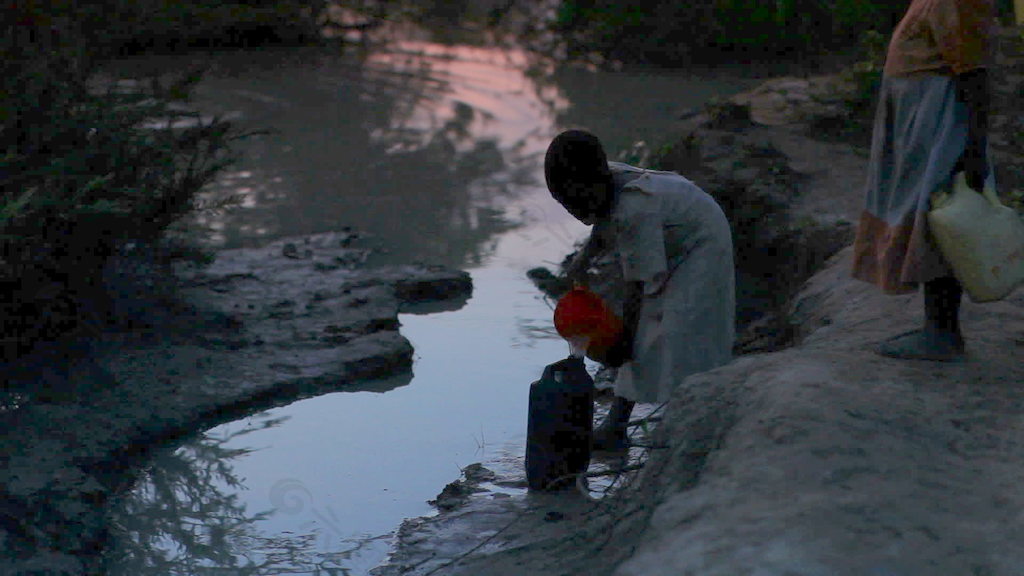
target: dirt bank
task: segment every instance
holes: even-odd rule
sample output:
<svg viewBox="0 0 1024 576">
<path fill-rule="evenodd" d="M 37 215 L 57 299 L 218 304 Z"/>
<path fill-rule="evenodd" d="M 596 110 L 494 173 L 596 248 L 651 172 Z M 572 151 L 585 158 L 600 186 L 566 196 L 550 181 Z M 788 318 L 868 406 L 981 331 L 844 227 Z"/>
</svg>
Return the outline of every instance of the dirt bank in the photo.
<svg viewBox="0 0 1024 576">
<path fill-rule="evenodd" d="M 1019 574 L 1024 558 L 1019 542 L 1024 534 L 1024 490 L 1016 480 L 1024 473 L 1024 363 L 1024 291 L 1000 303 L 964 306 L 963 322 L 968 341 L 968 362 L 953 365 L 884 359 L 872 352 L 876 342 L 920 323 L 920 295 L 892 297 L 850 278 L 850 249 L 831 254 L 848 242 L 860 210 L 867 155 L 861 139 L 843 139 L 819 128 L 845 116 L 831 78 L 778 80 L 685 122 L 681 144 L 666 160 L 728 204 L 745 238 L 761 239 L 746 253 L 783 272 L 775 287 L 792 288 L 775 313 L 748 328 L 742 357 L 721 369 L 689 377 L 680 384 L 651 443 L 655 448 L 636 481 L 616 497 L 598 503 L 577 496 L 473 494 L 462 507 L 434 518 L 409 521 L 400 529 L 391 563 L 376 570 L 379 575 L 477 574 L 504 575 L 855 574 Z M 1017 31 L 1003 36 L 993 144 L 1004 195 L 1013 201 L 1024 161 L 1020 154 L 1022 81 Z"/>
<path fill-rule="evenodd" d="M 98 574 L 107 532 L 105 521 L 106 503 L 119 491 L 129 488 L 149 448 L 158 442 L 228 420 L 246 411 L 288 403 L 304 396 L 342 389 L 367 379 L 411 377 L 412 346 L 399 332 L 398 309 L 423 302 L 454 309 L 466 302 L 472 287 L 468 273 L 423 265 L 374 269 L 361 266 L 367 254 L 351 231 L 278 241 L 262 248 L 222 251 L 208 268 L 178 268 L 164 291 L 145 287 L 145 278 L 117 279 L 135 269 L 126 264 L 112 270 L 112 284 L 127 292 L 113 297 L 115 310 L 138 323 L 130 332 L 104 334 L 91 341 L 41 352 L 5 369 L 5 403 L 0 409 L 0 426 L 11 432 L 0 439 L 0 550 L 0 574 Z"/>
<path fill-rule="evenodd" d="M 1024 293 L 998 304 L 964 306 L 965 329 L 970 339 L 970 361 L 957 365 L 887 360 L 872 353 L 876 341 L 918 324 L 919 296 L 886 297 L 870 286 L 849 280 L 849 251 L 843 251 L 810 281 L 794 305 L 794 318 L 803 333 L 802 344 L 784 351 L 747 356 L 719 370 L 687 378 L 676 392 L 655 441 L 668 447 L 654 452 L 634 487 L 612 502 L 594 503 L 577 498 L 527 497 L 511 499 L 484 494 L 459 512 L 407 525 L 399 534 L 398 568 L 380 574 L 427 574 L 490 538 L 486 545 L 438 574 L 615 574 L 619 575 L 738 574 L 1018 574 L 1024 558 L 1019 542 L 1024 535 L 1024 489 L 1019 484 L 1024 454 L 1024 364 Z"/>
</svg>

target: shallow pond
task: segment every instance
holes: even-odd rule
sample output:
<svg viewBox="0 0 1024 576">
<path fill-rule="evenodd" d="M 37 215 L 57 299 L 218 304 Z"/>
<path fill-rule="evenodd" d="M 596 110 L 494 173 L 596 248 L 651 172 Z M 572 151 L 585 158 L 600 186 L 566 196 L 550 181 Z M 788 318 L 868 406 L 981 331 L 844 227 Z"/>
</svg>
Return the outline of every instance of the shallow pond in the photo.
<svg viewBox="0 0 1024 576">
<path fill-rule="evenodd" d="M 333 48 L 267 50 L 217 55 L 197 95 L 203 110 L 227 116 L 244 128 L 273 130 L 241 143 L 242 159 L 215 186 L 214 194 L 241 194 L 240 205 L 225 213 L 206 215 L 197 223 L 208 228 L 214 246 L 246 246 L 276 238 L 353 227 L 378 249 L 372 265 L 420 260 L 470 270 L 474 284 L 473 297 L 459 311 L 401 315 L 402 332 L 416 347 L 414 375 L 303 400 L 216 427 L 158 453 L 114 515 L 118 536 L 110 550 L 111 574 L 364 574 L 386 557 L 389 533 L 405 518 L 432 513 L 428 500 L 474 461 L 513 477 L 520 473 L 528 387 L 545 364 L 565 356 L 568 347 L 552 332 L 550 307 L 524 275 L 537 264 L 553 267 L 587 232 L 552 200 L 543 185 L 542 158 L 549 139 L 567 127 L 586 127 L 601 136 L 614 156 L 630 161 L 638 140 L 657 146 L 679 116 L 715 95 L 742 89 L 745 80 L 711 80 L 677 73 L 597 72 L 558 66 L 513 47 L 445 45 L 412 36 L 359 55 Z M 172 57 L 160 65 L 179 68 L 190 63 Z"/>
</svg>

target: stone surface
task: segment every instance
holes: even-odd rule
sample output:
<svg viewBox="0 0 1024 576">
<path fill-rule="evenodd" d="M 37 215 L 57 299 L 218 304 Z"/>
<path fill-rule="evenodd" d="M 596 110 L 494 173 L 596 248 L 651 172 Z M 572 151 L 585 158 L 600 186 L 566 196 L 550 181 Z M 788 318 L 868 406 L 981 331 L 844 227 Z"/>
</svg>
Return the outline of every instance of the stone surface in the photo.
<svg viewBox="0 0 1024 576">
<path fill-rule="evenodd" d="M 999 304 L 965 307 L 965 330 L 970 342 L 969 361 L 960 365 L 881 359 L 871 350 L 878 340 L 918 323 L 919 298 L 890 298 L 848 279 L 849 254 L 847 250 L 809 284 L 796 303 L 808 333 L 801 346 L 783 352 L 746 358 L 720 370 L 686 380 L 677 393 L 663 432 L 674 447 L 669 453 L 655 455 L 646 473 L 660 477 L 650 485 L 648 516 L 639 520 L 644 534 L 633 555 L 614 574 L 1016 574 L 1024 563 L 1024 549 L 1017 545 L 1024 534 L 1024 489 L 1016 481 L 1024 452 L 1024 368 L 1019 361 L 1024 324 L 1024 293 Z M 698 463 L 684 456 L 687 447 L 708 439 L 693 432 L 712 417 L 721 423 L 710 430 L 712 450 Z M 682 490 L 667 479 L 684 477 L 699 469 L 699 481 Z"/>
<path fill-rule="evenodd" d="M 731 99 L 734 103 L 748 108 L 750 120 L 759 124 L 770 126 L 789 126 L 801 124 L 824 117 L 841 117 L 847 113 L 844 97 L 853 87 L 836 75 L 823 75 L 806 78 L 786 77 L 773 79 L 763 83 L 754 89 Z"/>
<path fill-rule="evenodd" d="M 850 251 L 846 249 L 808 283 L 793 305 L 793 321 L 799 325 L 800 344 L 785 351 L 746 356 L 722 368 L 683 380 L 654 439 L 668 448 L 654 451 L 634 486 L 609 502 L 589 502 L 573 497 L 542 501 L 532 496 L 499 500 L 482 494 L 455 515 L 420 521 L 403 529 L 396 558 L 403 569 L 380 574 L 429 574 L 447 558 L 444 574 L 514 575 L 611 574 L 618 576 L 774 574 L 782 575 L 887 574 L 899 575 L 966 574 L 1015 575 L 1024 564 L 1024 488 L 1019 481 L 1024 464 L 1024 290 L 1005 302 L 964 306 L 964 328 L 969 340 L 969 360 L 959 364 L 891 360 L 873 353 L 876 342 L 919 323 L 920 296 L 889 297 L 848 277 Z M 548 519 L 552 510 L 563 515 L 555 527 Z"/>
</svg>

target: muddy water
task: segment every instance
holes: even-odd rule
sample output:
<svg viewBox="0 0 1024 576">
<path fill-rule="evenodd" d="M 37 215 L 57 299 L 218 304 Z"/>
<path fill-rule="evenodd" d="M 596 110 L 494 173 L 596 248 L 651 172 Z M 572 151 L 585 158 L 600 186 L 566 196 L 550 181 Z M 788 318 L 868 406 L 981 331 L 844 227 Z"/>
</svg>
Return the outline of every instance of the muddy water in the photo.
<svg viewBox="0 0 1024 576">
<path fill-rule="evenodd" d="M 197 94 L 203 110 L 228 116 L 244 127 L 272 129 L 241 144 L 242 159 L 216 185 L 214 195 L 240 195 L 237 208 L 200 219 L 215 246 L 245 246 L 275 238 L 354 227 L 378 250 L 371 264 L 423 260 L 470 270 L 475 285 L 472 299 L 458 311 L 401 315 L 402 331 L 416 348 L 414 375 L 297 402 L 214 428 L 159 454 L 114 515 L 119 535 L 109 555 L 113 574 L 197 574 L 232 565 L 238 574 L 363 574 L 385 558 L 389 535 L 404 518 L 432 513 L 427 502 L 466 465 L 477 462 L 512 475 L 518 474 L 525 433 L 527 388 L 545 364 L 564 356 L 568 348 L 551 330 L 551 309 L 525 277 L 527 268 L 557 263 L 587 231 L 547 196 L 540 165 L 549 138 L 566 127 L 585 127 L 602 136 L 613 156 L 627 160 L 638 140 L 654 146 L 670 134 L 673 120 L 713 95 L 741 89 L 743 81 L 712 81 L 680 74 L 601 73 L 555 66 L 516 48 L 436 44 L 419 37 L 357 55 L 332 49 L 287 49 L 217 56 Z"/>
</svg>

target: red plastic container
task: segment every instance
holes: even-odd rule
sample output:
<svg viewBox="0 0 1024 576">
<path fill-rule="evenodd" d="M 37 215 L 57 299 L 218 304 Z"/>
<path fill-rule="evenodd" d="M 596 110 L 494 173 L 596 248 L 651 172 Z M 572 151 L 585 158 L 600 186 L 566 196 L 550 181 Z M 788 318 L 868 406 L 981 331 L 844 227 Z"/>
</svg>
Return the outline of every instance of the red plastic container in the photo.
<svg viewBox="0 0 1024 576">
<path fill-rule="evenodd" d="M 605 303 L 600 297 L 588 289 L 581 287 L 575 287 L 559 300 L 554 312 L 554 324 L 559 335 L 568 340 L 580 337 L 588 338 L 587 356 L 596 361 L 602 361 L 608 349 L 618 342 L 622 334 L 622 321 Z"/>
</svg>

